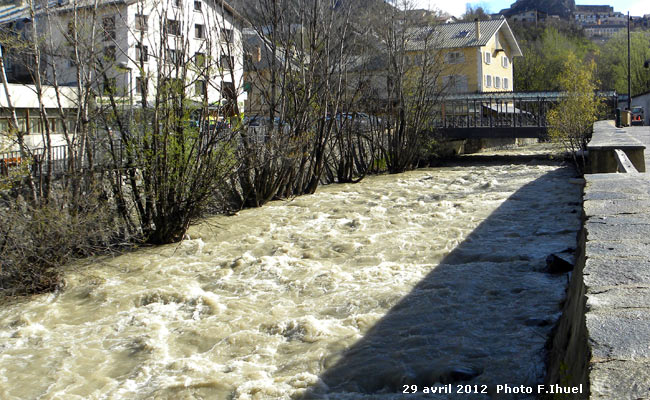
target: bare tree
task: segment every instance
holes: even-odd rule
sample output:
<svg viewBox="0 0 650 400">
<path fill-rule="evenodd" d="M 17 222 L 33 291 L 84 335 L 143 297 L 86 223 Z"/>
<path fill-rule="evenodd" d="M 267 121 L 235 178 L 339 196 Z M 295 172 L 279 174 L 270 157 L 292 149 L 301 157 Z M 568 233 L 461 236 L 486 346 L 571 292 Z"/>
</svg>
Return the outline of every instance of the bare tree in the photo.
<svg viewBox="0 0 650 400">
<path fill-rule="evenodd" d="M 113 191 L 127 220 L 137 227 L 144 240 L 150 243 L 166 243 L 180 240 L 191 223 L 200 216 L 210 198 L 234 169 L 236 162 L 234 156 L 235 142 L 212 118 L 224 110 L 222 101 L 210 102 L 213 92 L 224 94 L 224 86 L 240 87 L 235 71 L 241 62 L 236 60 L 236 43 L 226 45 L 227 41 L 236 41 L 233 17 L 227 20 L 205 2 L 206 10 L 192 9 L 185 2 L 178 5 L 172 1 L 138 3 L 139 29 L 133 29 L 126 13 L 115 13 L 115 24 L 126 29 L 128 35 L 139 39 L 134 49 L 122 47 L 124 41 L 116 38 L 103 48 L 114 48 L 109 58 L 97 57 L 98 71 L 108 85 L 104 95 L 108 107 L 100 114 L 106 131 L 117 135 L 119 145 L 112 145 L 111 152 L 114 162 Z M 237 113 L 236 94 L 229 93 L 230 113 Z M 231 56 L 221 57 L 222 46 L 229 47 Z M 119 86 L 116 81 L 120 74 L 127 76 L 126 82 Z M 125 174 L 129 190 L 124 190 L 122 178 Z M 223 38 L 228 28 L 233 37 Z M 192 19 L 199 12 L 202 18 Z"/>
<path fill-rule="evenodd" d="M 349 49 L 348 45 L 351 9 L 349 5 L 336 5 L 328 1 L 309 0 L 281 1 L 259 0 L 249 9 L 248 16 L 255 34 L 251 50 L 257 61 L 249 63 L 249 74 L 253 92 L 260 96 L 265 107 L 262 111 L 265 120 L 263 147 L 257 137 L 249 135 L 250 129 L 242 131 L 242 145 L 240 154 L 243 164 L 238 180 L 241 204 L 245 206 L 258 206 L 276 197 L 287 197 L 314 192 L 324 176 L 327 160 L 333 149 L 332 145 L 335 117 L 341 110 L 346 86 L 343 62 Z"/>
<path fill-rule="evenodd" d="M 436 105 L 446 86 L 442 81 L 442 75 L 445 71 L 442 53 L 439 50 L 439 40 L 434 25 L 422 26 L 411 18 L 408 10 L 413 6 L 407 0 L 391 13 L 385 13 L 372 22 L 379 28 L 374 30 L 374 34 L 380 41 L 378 49 L 381 53 L 382 58 L 378 64 L 373 66 L 375 77 L 383 81 L 379 89 L 378 106 L 382 117 L 380 145 L 383 163 L 388 171 L 393 173 L 400 172 L 416 167 L 424 144 L 432 134 L 432 122 L 435 117 Z"/>
</svg>

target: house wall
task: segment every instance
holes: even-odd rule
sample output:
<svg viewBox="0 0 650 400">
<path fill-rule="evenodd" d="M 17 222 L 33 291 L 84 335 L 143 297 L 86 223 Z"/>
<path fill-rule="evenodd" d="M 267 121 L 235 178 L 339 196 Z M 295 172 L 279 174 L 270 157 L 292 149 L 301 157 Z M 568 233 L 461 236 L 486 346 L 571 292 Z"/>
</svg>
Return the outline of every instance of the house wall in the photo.
<svg viewBox="0 0 650 400">
<path fill-rule="evenodd" d="M 482 60 L 481 65 L 483 79 L 481 92 L 496 92 L 513 91 L 513 79 L 512 56 L 512 50 L 508 44 L 503 34 L 500 30 L 485 46 L 481 47 Z M 492 83 L 491 87 L 486 87 L 486 75 L 491 75 Z M 495 77 L 501 78 L 501 83 L 500 88 L 495 88 Z M 490 64 L 485 63 L 485 55 L 488 51 L 491 56 L 491 60 Z M 502 64 L 502 57 L 508 57 L 508 66 L 504 68 Z M 497 52 L 497 45 L 496 36 L 499 35 L 499 41 L 500 47 L 505 50 Z M 508 89 L 503 88 L 503 81 L 504 77 L 508 79 Z"/>
<path fill-rule="evenodd" d="M 445 66 L 441 76 L 458 75 L 463 76 L 467 81 L 467 92 L 473 92 L 478 90 L 478 74 L 476 69 L 478 56 L 476 48 L 457 48 L 453 49 L 443 49 L 442 52 L 443 60 L 447 60 L 447 54 L 455 52 L 459 52 L 463 54 L 463 63 L 452 64 L 445 61 Z"/>
</svg>

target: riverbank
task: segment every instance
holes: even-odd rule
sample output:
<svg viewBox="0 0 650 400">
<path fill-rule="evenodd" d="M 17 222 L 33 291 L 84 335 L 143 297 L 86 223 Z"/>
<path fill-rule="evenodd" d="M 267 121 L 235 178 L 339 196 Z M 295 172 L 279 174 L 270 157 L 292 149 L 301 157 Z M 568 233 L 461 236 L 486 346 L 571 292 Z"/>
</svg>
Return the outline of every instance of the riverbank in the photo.
<svg viewBox="0 0 650 400">
<path fill-rule="evenodd" d="M 613 152 L 614 148 L 629 149 L 645 145 L 645 157 L 635 161 L 645 163 L 645 171 L 650 165 L 650 129 L 646 127 L 620 129 L 620 133 L 614 133 L 614 140 L 604 140 L 616 129 L 605 122 L 598 122 L 593 136 L 598 140 L 598 151 L 603 153 L 596 170 L 609 173 L 585 174 L 586 184 L 584 194 L 584 220 L 577 260 L 562 317 L 552 345 L 548 384 L 561 383 L 567 386 L 583 385 L 589 388 L 589 399 L 610 399 L 647 398 L 650 386 L 650 339 L 650 254 L 647 241 L 650 225 L 648 206 L 650 199 L 650 179 L 646 173 L 614 173 L 618 167 Z M 567 396 L 582 400 L 585 396 Z M 602 132 L 606 138 L 598 137 Z M 604 154 L 606 150 L 613 154 Z"/>
</svg>

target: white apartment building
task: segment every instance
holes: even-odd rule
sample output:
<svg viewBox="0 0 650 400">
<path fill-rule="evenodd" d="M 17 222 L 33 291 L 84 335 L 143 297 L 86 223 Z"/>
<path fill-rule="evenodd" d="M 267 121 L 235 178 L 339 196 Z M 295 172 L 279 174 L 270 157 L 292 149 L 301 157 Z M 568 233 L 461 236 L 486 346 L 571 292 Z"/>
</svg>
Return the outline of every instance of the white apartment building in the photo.
<svg viewBox="0 0 650 400">
<path fill-rule="evenodd" d="M 48 55 L 46 73 L 48 83 L 75 86 L 79 79 L 93 84 L 100 96 L 111 91 L 117 96 L 130 99 L 137 106 L 145 91 L 150 101 L 155 94 L 156 85 L 163 79 L 183 84 L 186 96 L 197 101 L 207 100 L 210 105 L 221 105 L 229 101 L 237 103 L 242 112 L 245 96 L 243 85 L 243 53 L 241 37 L 242 18 L 223 0 L 99 0 L 95 10 L 95 0 L 59 0 L 57 4 L 37 10 L 36 17 L 39 36 L 43 38 Z M 26 32 L 30 32 L 31 24 L 26 23 Z"/>
</svg>

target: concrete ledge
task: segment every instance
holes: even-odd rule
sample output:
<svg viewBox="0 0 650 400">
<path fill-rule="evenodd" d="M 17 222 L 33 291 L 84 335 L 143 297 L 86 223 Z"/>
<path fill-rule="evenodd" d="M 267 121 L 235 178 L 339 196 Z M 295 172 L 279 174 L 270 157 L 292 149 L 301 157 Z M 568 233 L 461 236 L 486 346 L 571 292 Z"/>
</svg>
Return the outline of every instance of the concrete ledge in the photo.
<svg viewBox="0 0 650 400">
<path fill-rule="evenodd" d="M 596 174 L 585 176 L 586 184 L 584 198 L 585 223 L 584 227 L 586 238 L 584 247 L 586 259 L 582 275 L 584 287 L 586 336 L 590 354 L 588 360 L 590 399 L 627 399 L 650 398 L 650 179 L 644 179 L 644 174 Z"/>
<path fill-rule="evenodd" d="M 626 129 L 616 128 L 613 121 L 599 121 L 594 124 L 594 128 L 592 138 L 587 147 L 589 154 L 590 173 L 611 173 L 619 171 L 619 162 L 615 150 L 619 150 L 624 153 L 628 160 L 638 172 L 645 172 L 645 156 L 644 158 L 645 145 L 630 135 Z"/>
<path fill-rule="evenodd" d="M 551 342 L 546 384 L 587 385 L 590 399 L 650 399 L 650 176 L 646 178 L 644 174 L 585 174 L 584 205 L 584 223 L 579 242 L 576 262 L 562 315 Z M 576 395 L 565 398 L 582 399 L 586 397 Z"/>
</svg>

